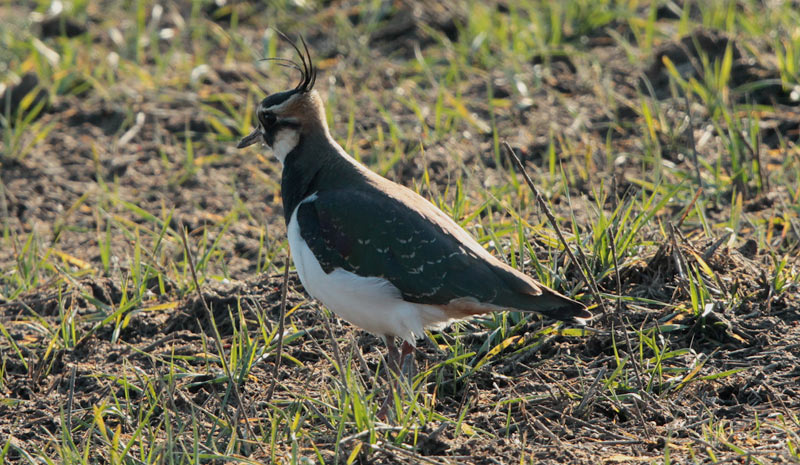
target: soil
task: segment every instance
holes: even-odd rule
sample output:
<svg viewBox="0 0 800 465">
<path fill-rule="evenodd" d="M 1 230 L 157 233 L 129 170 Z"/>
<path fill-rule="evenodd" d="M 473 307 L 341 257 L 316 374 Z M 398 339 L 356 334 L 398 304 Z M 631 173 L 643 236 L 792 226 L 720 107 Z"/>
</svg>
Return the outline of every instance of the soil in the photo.
<svg viewBox="0 0 800 465">
<path fill-rule="evenodd" d="M 259 252 L 262 241 L 279 244 L 285 232 L 278 188 L 279 166 L 234 149 L 235 141 L 219 142 L 212 127 L 196 108 L 216 92 L 248 94 L 248 82 L 263 79 L 251 64 L 226 65 L 222 55 L 211 57 L 208 77 L 194 90 L 127 92 L 111 100 L 95 95 L 41 95 L 48 102 L 40 119 L 54 126 L 49 135 L 21 160 L 3 159 L 0 169 L 0 213 L 11 238 L 35 234 L 44 246 L 66 254 L 62 267 L 88 270 L 77 279 L 53 278 L 12 299 L 0 300 L 0 322 L 17 349 L 3 341 L 0 434 L 26 449 L 48 451 L 64 426 L 92 421 L 92 406 L 131 394 L 112 380 L 130 376 L 130 366 L 163 377 L 169 357 L 209 352 L 217 330 L 225 345 L 243 325 L 254 331 L 261 317 L 274 326 L 279 312 L 283 251 L 276 245 L 270 272 L 260 274 Z M 483 433 L 472 437 L 451 424 L 432 421 L 416 438 L 415 453 L 453 463 L 597 463 L 661 462 L 668 443 L 679 460 L 718 444 L 704 445 L 704 429 L 718 422 L 730 431 L 730 442 L 765 452 L 757 457 L 767 463 L 787 462 L 786 435 L 764 434 L 758 444 L 743 444 L 756 419 L 776 421 L 781 414 L 789 430 L 800 428 L 800 301 L 795 286 L 776 296 L 771 280 L 774 253 L 796 252 L 799 231 L 789 226 L 769 251 L 746 239 L 720 244 L 685 226 L 665 241 L 653 230 L 654 246 L 620 270 L 621 290 L 613 276 L 598 284 L 605 291 L 668 305 L 623 305 L 594 320 L 590 338 L 553 334 L 531 349 L 488 364 L 464 379 L 440 383 L 436 411 Z M 699 30 L 682 40 L 661 44 L 653 61 L 632 72 L 622 49 L 601 32 L 586 34 L 584 54 L 536 58 L 524 72 L 541 74 L 543 85 L 518 105 L 498 114 L 500 137 L 510 140 L 536 177 L 544 172 L 551 132 L 590 148 L 603 147 L 608 136 L 617 155 L 612 167 L 601 152 L 590 161 L 596 170 L 585 185 L 572 185 L 572 203 L 553 198 L 561 218 L 586 218 L 594 204 L 592 182 L 615 179 L 619 196 L 607 200 L 607 209 L 633 191 L 640 137 L 628 123 L 641 118 L 630 106 L 611 108 L 592 92 L 591 62 L 602 63 L 602 73 L 617 94 L 632 99 L 649 88 L 676 121 L 685 116 L 688 102 L 672 94 L 661 57 L 669 57 L 687 77 L 696 72 L 697 47 L 721 55 L 731 43 L 735 64 L 731 76 L 735 86 L 776 77 L 778 73 L 717 31 Z M 152 281 L 146 285 L 151 293 L 139 310 L 165 305 L 159 310 L 130 312 L 119 327 L 97 321 L 129 290 L 134 260 L 136 232 L 150 240 L 160 232 L 155 223 L 130 204 L 163 220 L 176 231 L 185 226 L 194 255 L 219 238 L 210 275 L 219 277 L 202 283 L 202 293 L 215 321 L 195 293 L 179 294 L 185 283 Z M 279 371 L 274 402 L 287 401 L 297 389 L 316 399 L 338 377 L 325 353 L 331 353 L 324 317 L 292 273 L 287 307 L 299 306 L 287 323 L 308 332 L 285 348 L 302 365 L 284 364 Z M 491 154 L 492 135 L 475 132 L 471 141 L 443 140 L 425 151 L 433 195 L 454 184 L 455 173 L 475 173 L 466 186 L 505 181 Z M 664 362 L 665 377 L 622 380 L 613 398 L 605 387 L 592 389 L 618 367 L 614 347 L 625 340 L 622 327 L 647 329 L 678 355 Z M 434 44 L 427 27 L 455 40 L 459 13 L 434 9 L 397 11 L 398 20 L 369 37 L 377 58 L 397 44 L 397 57 Z M 800 141 L 800 109 L 790 90 L 777 85 L 733 97 L 773 107 L 761 119 L 764 166 L 781 167 L 783 146 Z M 683 269 L 701 257 L 720 279 L 711 286 L 724 286 L 741 297 L 736 308 L 714 308 L 705 316 L 692 316 L 675 308 L 689 300 Z M 235 405 L 224 406 L 209 373 L 178 385 L 171 412 L 156 412 L 151 422 L 193 415 L 199 405 L 206 410 L 235 412 Z M 383 343 L 335 319 L 332 328 L 345 354 L 363 354 L 362 378 L 373 379 Z M 266 357 L 256 363 L 241 388 L 252 424 L 270 424 L 262 408 L 272 381 L 273 358 Z M 748 188 L 742 208 L 764 219 L 779 217 L 792 202 L 792 193 Z M 74 347 L 43 351 L 42 343 L 51 339 L 41 328 L 58 331 L 65 314 L 81 316 Z M 419 181 L 424 170 L 418 159 L 402 159 L 385 176 L 407 186 Z M 84 34 L 100 24 L 43 23 L 40 39 Z M 686 134 L 663 142 L 672 162 L 693 172 Z M 385 446 L 363 457 L 363 463 L 416 462 L 406 451 Z M 103 271 L 102 244 L 107 225 L 122 226 L 131 234 L 113 234 L 110 269 Z M 488 334 L 478 323 L 465 323 L 461 339 L 478 351 Z M 182 260 L 182 242 L 172 237 L 157 251 L 163 264 Z M 415 354 L 419 371 L 445 360 L 436 350 L 423 344 Z M 321 33 L 309 36 L 311 46 L 337 57 L 333 39 Z M 6 246 L 0 253 L 0 270 L 14 270 L 21 250 Z M 320 421 L 319 428 L 330 432 L 330 443 L 317 443 L 326 461 L 331 460 L 337 429 Z M 693 381 L 669 376 L 670 368 L 695 365 L 702 365 Z M 382 124 L 372 103 L 365 102 L 363 132 Z M 503 73 L 491 76 L 496 97 L 515 92 Z M 700 113 L 693 115 L 693 140 L 702 140 L 707 124 Z M 24 88 L 10 87 L 0 100 L 18 106 Z M 373 87 L 393 84 L 366 74 L 349 77 Z M 731 206 L 723 203 L 706 211 L 709 218 L 724 218 Z M 184 156 L 188 139 L 200 161 L 187 168 Z M 388 108 L 401 124 L 414 118 L 406 108 Z M 660 219 L 673 221 L 683 205 L 660 213 Z M 739 368 L 743 370 L 717 380 L 701 378 Z M 18 86 L 36 87 L 37 76 L 25 76 Z M 712 157 L 718 151 L 711 141 L 699 155 Z M 562 257 L 572 281 L 579 282 L 577 271 Z M 485 93 L 485 78 L 475 81 L 474 93 Z M 261 450 L 253 446 L 251 459 L 266 460 Z M 345 124 L 333 128 L 337 138 L 344 138 Z M 502 401 L 512 397 L 532 400 L 505 405 Z M 548 322 L 529 323 L 531 335 Z M 417 147 L 416 136 L 408 133 L 407 147 Z M 230 17 L 208 14 L 222 25 Z M 456 378 L 442 367 L 441 379 Z M 14 350 L 33 363 L 24 366 Z M 735 463 L 746 461 L 727 449 Z M 376 58 L 376 66 L 392 64 Z M 24 324 L 34 318 L 42 325 Z"/>
</svg>

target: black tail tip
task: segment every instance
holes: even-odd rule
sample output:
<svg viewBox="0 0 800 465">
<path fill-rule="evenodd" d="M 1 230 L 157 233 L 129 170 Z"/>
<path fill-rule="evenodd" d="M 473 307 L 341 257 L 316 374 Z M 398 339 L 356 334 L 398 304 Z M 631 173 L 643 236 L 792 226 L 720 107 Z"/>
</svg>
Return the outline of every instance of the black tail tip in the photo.
<svg viewBox="0 0 800 465">
<path fill-rule="evenodd" d="M 544 313 L 547 316 L 563 321 L 577 324 L 583 326 L 587 325 L 593 317 L 593 314 L 587 310 L 586 306 L 579 302 L 563 297 L 569 302 L 565 305 L 562 305 L 556 308 L 550 310 Z"/>
<path fill-rule="evenodd" d="M 571 321 L 581 326 L 587 326 L 590 322 L 593 317 L 593 314 L 584 308 L 582 312 L 578 315 L 573 316 Z"/>
</svg>

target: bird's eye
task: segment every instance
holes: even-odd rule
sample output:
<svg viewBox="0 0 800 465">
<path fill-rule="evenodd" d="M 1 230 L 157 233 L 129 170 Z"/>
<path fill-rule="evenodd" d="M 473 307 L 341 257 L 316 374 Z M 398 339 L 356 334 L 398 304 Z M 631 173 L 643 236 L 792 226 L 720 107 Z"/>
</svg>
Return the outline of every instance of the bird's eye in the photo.
<svg viewBox="0 0 800 465">
<path fill-rule="evenodd" d="M 273 113 L 264 112 L 259 114 L 259 118 L 260 122 L 264 128 L 271 126 L 275 123 L 277 119 L 274 113 Z"/>
</svg>

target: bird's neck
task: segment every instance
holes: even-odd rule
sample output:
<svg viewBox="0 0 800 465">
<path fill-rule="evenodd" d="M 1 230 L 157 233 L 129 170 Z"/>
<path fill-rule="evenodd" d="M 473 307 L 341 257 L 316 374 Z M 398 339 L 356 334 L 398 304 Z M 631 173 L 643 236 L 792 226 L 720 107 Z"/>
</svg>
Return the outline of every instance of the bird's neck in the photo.
<svg viewBox="0 0 800 465">
<path fill-rule="evenodd" d="M 326 129 L 314 132 L 305 132 L 301 134 L 295 147 L 286 155 L 283 165 L 281 187 L 285 219 L 287 224 L 292 214 L 301 201 L 310 195 L 320 190 L 350 187 L 362 181 L 366 175 L 366 169 L 346 153 L 342 148 L 332 137 Z"/>
</svg>

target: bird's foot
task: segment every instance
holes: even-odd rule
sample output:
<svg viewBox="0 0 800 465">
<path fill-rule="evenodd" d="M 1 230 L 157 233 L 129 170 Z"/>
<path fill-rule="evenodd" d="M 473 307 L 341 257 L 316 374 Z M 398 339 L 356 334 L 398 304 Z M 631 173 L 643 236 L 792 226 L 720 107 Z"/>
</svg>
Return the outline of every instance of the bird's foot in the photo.
<svg viewBox="0 0 800 465">
<path fill-rule="evenodd" d="M 393 410 L 394 404 L 394 389 L 392 389 L 387 395 L 382 404 L 376 415 L 377 419 L 384 422 L 389 422 L 389 413 Z"/>
</svg>

